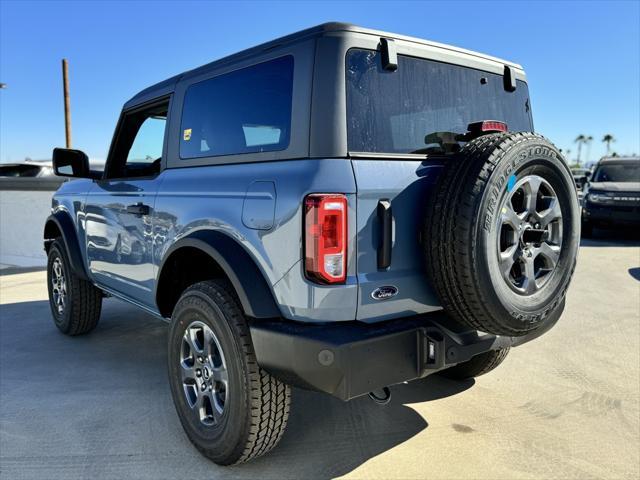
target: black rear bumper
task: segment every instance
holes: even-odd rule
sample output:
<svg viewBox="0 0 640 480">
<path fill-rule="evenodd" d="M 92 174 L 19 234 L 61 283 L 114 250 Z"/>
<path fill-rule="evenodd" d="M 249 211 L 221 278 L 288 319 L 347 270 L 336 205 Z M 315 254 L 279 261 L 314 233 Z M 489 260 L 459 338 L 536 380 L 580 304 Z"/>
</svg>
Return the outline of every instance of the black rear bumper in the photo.
<svg viewBox="0 0 640 480">
<path fill-rule="evenodd" d="M 319 325 L 294 322 L 283 320 L 254 320 L 251 324 L 251 334 L 258 361 L 261 367 L 282 381 L 294 386 L 328 393 L 343 400 L 351 399 L 383 387 L 423 377 L 467 360 L 480 353 L 525 343 L 547 331 L 558 319 L 551 321 L 542 329 L 523 337 L 510 337 L 482 334 L 453 325 L 450 319 L 441 313 L 390 321 L 374 325 L 357 322 L 344 322 Z"/>
</svg>

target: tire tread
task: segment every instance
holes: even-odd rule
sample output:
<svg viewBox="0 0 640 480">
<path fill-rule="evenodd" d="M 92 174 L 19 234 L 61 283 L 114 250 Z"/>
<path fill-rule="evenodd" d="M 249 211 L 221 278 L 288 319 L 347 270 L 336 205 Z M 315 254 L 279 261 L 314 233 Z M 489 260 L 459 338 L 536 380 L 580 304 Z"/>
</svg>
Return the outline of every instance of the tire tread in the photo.
<svg viewBox="0 0 640 480">
<path fill-rule="evenodd" d="M 63 262 L 65 276 L 69 290 L 71 302 L 68 323 L 65 325 L 56 324 L 61 331 L 66 334 L 72 336 L 85 334 L 95 329 L 100 319 L 102 303 L 103 293 L 89 281 L 79 278 L 72 270 L 69 262 L 66 256 L 66 251 L 61 239 L 54 240 L 49 250 L 49 256 L 48 269 L 52 262 L 52 255 L 58 254 Z M 56 317 L 53 305 L 50 300 L 52 314 Z"/>
<path fill-rule="evenodd" d="M 250 419 L 249 432 L 245 443 L 237 457 L 216 462 L 226 465 L 242 463 L 263 455 L 271 450 L 279 443 L 286 428 L 290 411 L 291 395 L 290 387 L 277 379 L 259 367 L 252 344 L 248 324 L 240 307 L 237 297 L 230 284 L 223 280 L 212 280 L 198 283 L 189 288 L 183 295 L 184 297 L 196 291 L 211 299 L 227 317 L 237 339 L 246 361 L 241 363 L 249 386 L 250 408 Z M 191 441 L 201 453 L 210 458 L 215 458 L 217 453 L 198 444 L 190 437 Z"/>
</svg>

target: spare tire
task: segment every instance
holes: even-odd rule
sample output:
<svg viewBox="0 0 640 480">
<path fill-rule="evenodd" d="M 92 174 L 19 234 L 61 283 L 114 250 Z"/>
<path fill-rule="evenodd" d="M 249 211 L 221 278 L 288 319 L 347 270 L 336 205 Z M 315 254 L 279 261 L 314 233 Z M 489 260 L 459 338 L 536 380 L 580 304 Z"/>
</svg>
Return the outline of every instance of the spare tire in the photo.
<svg viewBox="0 0 640 480">
<path fill-rule="evenodd" d="M 424 232 L 427 273 L 445 311 L 458 322 L 481 331 L 498 335 L 521 336 L 540 328 L 564 306 L 563 300 L 574 271 L 580 236 L 580 219 L 577 195 L 570 170 L 556 147 L 543 137 L 532 133 L 500 133 L 486 135 L 469 142 L 447 162 L 427 206 L 427 215 Z"/>
</svg>

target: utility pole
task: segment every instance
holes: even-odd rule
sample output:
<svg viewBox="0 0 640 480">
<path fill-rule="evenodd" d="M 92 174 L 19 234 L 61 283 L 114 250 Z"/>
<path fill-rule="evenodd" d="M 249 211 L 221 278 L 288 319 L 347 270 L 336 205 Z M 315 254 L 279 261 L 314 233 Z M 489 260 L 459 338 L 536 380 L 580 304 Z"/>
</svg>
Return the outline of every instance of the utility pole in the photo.
<svg viewBox="0 0 640 480">
<path fill-rule="evenodd" d="M 67 59 L 62 59 L 63 86 L 64 102 L 65 124 L 66 148 L 71 148 L 72 143 L 71 124 L 70 102 L 69 91 L 68 64 Z"/>
</svg>

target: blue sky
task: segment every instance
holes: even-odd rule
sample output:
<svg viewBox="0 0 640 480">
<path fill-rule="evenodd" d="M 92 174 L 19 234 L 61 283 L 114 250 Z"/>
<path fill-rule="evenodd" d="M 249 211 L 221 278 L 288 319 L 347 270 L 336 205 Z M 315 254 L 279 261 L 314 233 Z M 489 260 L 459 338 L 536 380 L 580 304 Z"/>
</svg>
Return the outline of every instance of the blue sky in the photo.
<svg viewBox="0 0 640 480">
<path fill-rule="evenodd" d="M 60 60 L 65 56 L 70 62 L 73 146 L 87 152 L 91 158 L 105 158 L 121 105 L 138 91 L 155 82 L 263 41 L 326 21 L 337 20 L 443 42 L 512 60 L 523 65 L 528 75 L 536 130 L 575 155 L 574 138 L 581 133 L 594 136 L 589 158 L 594 161 L 604 153 L 603 134 L 612 133 L 617 139 L 612 148 L 621 154 L 640 153 L 640 1 L 500 2 L 297 2 L 130 1 L 42 2 L 0 0 L 0 81 L 8 85 L 0 94 L 0 161 L 49 158 L 53 147 L 65 145 Z"/>
</svg>

